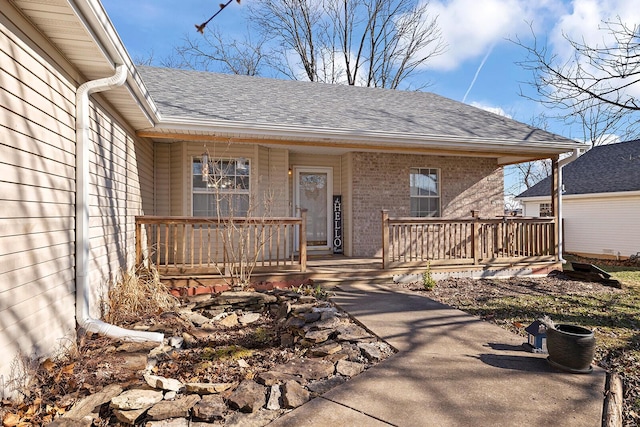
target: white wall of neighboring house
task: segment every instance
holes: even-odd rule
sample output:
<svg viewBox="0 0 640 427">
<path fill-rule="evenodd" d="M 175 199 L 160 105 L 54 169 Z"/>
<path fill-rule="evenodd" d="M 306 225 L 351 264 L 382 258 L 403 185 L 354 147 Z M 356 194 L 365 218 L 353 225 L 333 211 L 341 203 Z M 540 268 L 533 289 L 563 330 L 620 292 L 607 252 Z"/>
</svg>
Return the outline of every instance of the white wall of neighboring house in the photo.
<svg viewBox="0 0 640 427">
<path fill-rule="evenodd" d="M 563 207 L 565 252 L 578 254 L 590 257 L 625 258 L 640 251 L 640 192 L 613 193 L 577 195 L 564 195 L 563 200 Z M 524 216 L 539 216 L 541 203 L 549 203 L 549 198 L 538 197 L 523 200 Z"/>
<path fill-rule="evenodd" d="M 74 341 L 76 328 L 75 309 L 75 140 L 76 91 L 83 79 L 58 51 L 5 0 L 0 0 L 0 150 L 0 350 L 0 396 L 9 396 L 20 357 L 37 358 L 51 355 Z M 153 147 L 151 143 L 135 139 L 122 120 L 98 96 L 93 98 L 90 112 L 91 134 L 89 199 L 90 211 L 89 236 L 90 240 L 89 283 L 93 300 L 91 315 L 100 318 L 102 301 L 110 284 L 133 265 L 135 250 L 135 215 L 153 212 Z"/>
</svg>

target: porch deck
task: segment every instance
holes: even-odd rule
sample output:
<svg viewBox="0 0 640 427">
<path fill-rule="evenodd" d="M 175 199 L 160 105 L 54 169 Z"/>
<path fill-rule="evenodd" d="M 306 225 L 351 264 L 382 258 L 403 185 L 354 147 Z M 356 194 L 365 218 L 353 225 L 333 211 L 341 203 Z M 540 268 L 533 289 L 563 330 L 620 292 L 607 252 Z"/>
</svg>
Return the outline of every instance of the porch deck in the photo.
<svg viewBox="0 0 640 427">
<path fill-rule="evenodd" d="M 474 213 L 471 217 L 456 219 L 428 218 L 390 218 L 382 211 L 382 257 L 351 257 L 340 255 L 308 255 L 305 236 L 305 214 L 300 218 L 231 218 L 209 219 L 181 217 L 136 217 L 137 263 L 150 262 L 158 268 L 163 282 L 173 287 L 212 286 L 250 277 L 250 282 L 301 282 L 307 279 L 325 283 L 348 281 L 390 281 L 402 276 L 407 280 L 421 280 L 422 275 L 428 271 L 435 280 L 447 277 L 501 277 L 544 274 L 561 267 L 556 257 L 554 220 L 544 218 L 505 218 L 481 219 Z"/>
</svg>

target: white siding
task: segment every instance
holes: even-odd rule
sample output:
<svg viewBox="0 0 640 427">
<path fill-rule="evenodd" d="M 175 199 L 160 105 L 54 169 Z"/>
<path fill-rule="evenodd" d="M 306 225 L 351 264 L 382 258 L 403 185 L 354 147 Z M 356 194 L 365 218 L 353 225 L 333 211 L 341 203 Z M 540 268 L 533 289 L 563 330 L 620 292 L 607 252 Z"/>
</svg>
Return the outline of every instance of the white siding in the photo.
<svg viewBox="0 0 640 427">
<path fill-rule="evenodd" d="M 540 213 L 540 206 L 541 202 L 537 201 L 533 201 L 535 202 L 523 202 L 523 216 L 528 217 L 539 217 Z"/>
<path fill-rule="evenodd" d="M 574 198 L 564 197 L 563 204 L 565 243 L 565 252 L 576 253 L 598 256 L 619 256 L 626 257 L 640 251 L 640 223 L 638 216 L 640 209 L 640 194 L 630 197 L 608 197 Z"/>
</svg>

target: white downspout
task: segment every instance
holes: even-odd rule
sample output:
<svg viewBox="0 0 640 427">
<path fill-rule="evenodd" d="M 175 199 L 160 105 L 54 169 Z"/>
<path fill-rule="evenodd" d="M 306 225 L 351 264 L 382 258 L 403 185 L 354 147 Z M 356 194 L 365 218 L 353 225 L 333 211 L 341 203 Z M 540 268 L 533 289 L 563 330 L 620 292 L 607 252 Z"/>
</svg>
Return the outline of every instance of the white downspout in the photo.
<svg viewBox="0 0 640 427">
<path fill-rule="evenodd" d="M 88 277 L 89 263 L 89 192 L 90 174 L 89 170 L 90 136 L 90 108 L 89 97 L 92 93 L 109 90 L 124 84 L 127 77 L 127 71 L 125 65 L 118 65 L 115 74 L 111 77 L 86 82 L 78 88 L 76 96 L 76 238 L 76 319 L 79 326 L 87 331 L 129 341 L 140 342 L 144 341 L 163 342 L 164 334 L 129 330 L 91 318 L 90 313 Z"/>
<path fill-rule="evenodd" d="M 558 220 L 558 225 L 559 229 L 558 236 L 558 246 L 559 260 L 563 265 L 567 261 L 563 258 L 564 246 L 564 241 L 562 229 L 563 217 L 562 203 L 563 183 L 563 167 L 577 159 L 582 154 L 582 149 L 578 148 L 574 148 L 571 155 L 558 161 L 558 185 L 557 198 Z"/>
</svg>

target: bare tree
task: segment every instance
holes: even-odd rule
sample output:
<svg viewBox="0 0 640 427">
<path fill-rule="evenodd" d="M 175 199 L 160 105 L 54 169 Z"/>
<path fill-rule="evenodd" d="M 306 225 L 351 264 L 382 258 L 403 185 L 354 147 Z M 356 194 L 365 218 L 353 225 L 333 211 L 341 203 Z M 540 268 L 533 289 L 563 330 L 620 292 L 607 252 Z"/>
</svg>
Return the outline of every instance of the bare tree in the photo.
<svg viewBox="0 0 640 427">
<path fill-rule="evenodd" d="M 536 98 L 527 96 L 558 112 L 558 117 L 568 124 L 579 123 L 582 127 L 584 139 L 597 146 L 607 134 L 616 133 L 626 140 L 638 136 L 638 115 L 640 103 L 631 91 L 640 86 L 640 25 L 629 26 L 619 18 L 613 21 L 605 21 L 599 29 L 605 33 L 602 40 L 610 39 L 611 41 L 593 45 L 564 36 L 573 51 L 573 56 L 568 60 L 563 60 L 559 55 L 551 53 L 546 45 L 538 45 L 538 41 L 534 40 L 533 46 L 526 45 L 519 40 L 514 41 L 527 51 L 528 57 L 519 65 L 533 73 L 532 85 L 538 94 Z"/>
<path fill-rule="evenodd" d="M 181 49 L 183 58 L 187 58 L 194 67 L 213 61 L 227 65 L 227 71 L 236 72 L 234 68 L 228 66 L 228 57 L 238 57 L 227 53 L 231 50 L 241 55 L 260 51 L 260 59 L 276 73 L 292 79 L 304 79 L 321 82 L 380 87 L 396 89 L 423 66 L 430 58 L 443 52 L 444 46 L 436 18 L 429 15 L 429 3 L 411 0 L 256 0 L 247 7 L 252 28 L 262 42 L 257 49 L 249 49 L 250 43 L 242 43 L 243 49 L 237 49 L 237 45 L 213 34 L 206 39 L 206 46 L 188 44 Z M 204 32 L 204 26 L 200 25 L 197 30 Z M 256 67 L 256 73 L 264 71 Z"/>
</svg>

